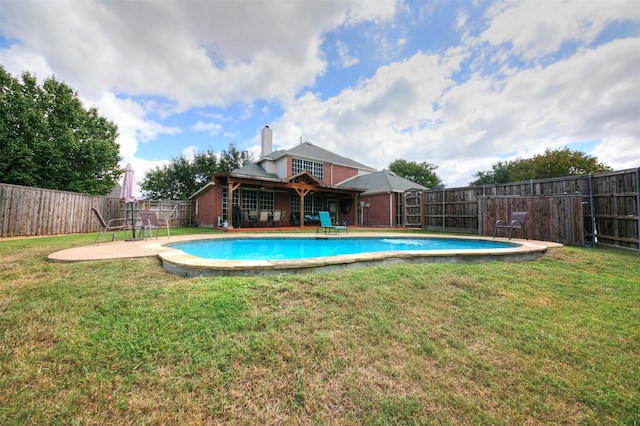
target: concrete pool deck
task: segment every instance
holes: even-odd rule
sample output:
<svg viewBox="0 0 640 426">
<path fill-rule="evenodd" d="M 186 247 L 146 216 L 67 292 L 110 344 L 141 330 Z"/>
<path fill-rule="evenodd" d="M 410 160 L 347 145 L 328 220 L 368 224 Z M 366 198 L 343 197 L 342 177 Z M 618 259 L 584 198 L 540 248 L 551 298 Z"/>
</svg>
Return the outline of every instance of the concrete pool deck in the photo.
<svg viewBox="0 0 640 426">
<path fill-rule="evenodd" d="M 105 242 L 97 244 L 88 245 L 67 249 L 52 253 L 48 257 L 49 261 L 60 262 L 73 262 L 117 259 L 147 257 L 157 256 L 163 244 L 208 238 L 213 236 L 191 235 L 190 236 L 162 237 L 157 240 L 153 239 L 130 241 Z"/>
<path fill-rule="evenodd" d="M 166 244 L 198 240 L 212 240 L 228 238 L 264 238 L 268 237 L 287 238 L 306 238 L 391 237 L 409 237 L 456 238 L 493 240 L 489 237 L 432 235 L 391 232 L 360 232 L 349 235 L 344 234 L 327 236 L 323 234 L 287 233 L 270 234 L 258 233 L 241 233 L 213 235 L 199 235 L 181 236 L 142 241 L 125 241 L 109 242 L 67 249 L 53 253 L 48 257 L 51 262 L 72 262 L 147 257 L 158 256 L 168 272 L 186 276 L 248 275 L 259 275 L 300 272 L 325 271 L 371 265 L 403 263 L 473 263 L 491 261 L 510 261 L 533 260 L 543 255 L 549 247 L 561 247 L 559 243 L 518 239 L 510 240 L 520 246 L 504 249 L 480 250 L 438 250 L 370 253 L 303 259 L 272 261 L 238 261 L 206 259 L 189 255 L 179 250 L 166 246 Z M 505 238 L 495 238 L 499 242 L 510 242 Z"/>
</svg>

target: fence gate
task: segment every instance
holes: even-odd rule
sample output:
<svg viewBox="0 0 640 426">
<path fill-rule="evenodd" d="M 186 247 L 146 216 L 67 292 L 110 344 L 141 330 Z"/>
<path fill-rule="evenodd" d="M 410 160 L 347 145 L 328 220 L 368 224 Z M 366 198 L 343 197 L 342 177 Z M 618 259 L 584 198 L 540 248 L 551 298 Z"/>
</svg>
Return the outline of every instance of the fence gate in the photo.
<svg viewBox="0 0 640 426">
<path fill-rule="evenodd" d="M 423 226 L 422 220 L 423 216 L 423 208 L 422 210 L 423 202 L 423 191 L 419 190 L 409 191 L 404 193 L 405 216 L 405 226 L 412 227 L 422 228 Z"/>
</svg>

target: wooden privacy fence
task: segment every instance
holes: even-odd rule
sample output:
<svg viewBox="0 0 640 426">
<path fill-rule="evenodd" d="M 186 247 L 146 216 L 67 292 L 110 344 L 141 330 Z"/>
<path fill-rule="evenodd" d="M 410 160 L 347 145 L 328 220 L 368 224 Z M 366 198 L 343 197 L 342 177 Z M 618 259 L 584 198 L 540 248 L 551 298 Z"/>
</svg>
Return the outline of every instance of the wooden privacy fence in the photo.
<svg viewBox="0 0 640 426">
<path fill-rule="evenodd" d="M 106 220 L 115 218 L 130 217 L 130 204 L 126 205 L 117 198 L 90 195 L 61 191 L 6 184 L 0 184 L 0 237 L 35 236 L 96 232 L 100 229 L 98 222 L 90 209 L 95 207 Z M 158 211 L 165 218 L 173 209 L 175 205 L 179 206 L 171 219 L 171 226 L 191 226 L 191 206 L 190 202 L 153 200 L 134 203 L 134 216 L 138 225 L 140 220 L 137 211 L 141 208 Z"/>
<path fill-rule="evenodd" d="M 426 229 L 452 232 L 481 233 L 481 197 L 534 197 L 538 196 L 553 197 L 573 195 L 581 198 L 583 223 L 578 223 L 576 212 L 570 217 L 558 217 L 558 221 L 570 221 L 574 223 L 563 224 L 559 223 L 544 224 L 552 229 L 563 229 L 563 235 L 582 232 L 585 244 L 594 245 L 606 245 L 640 250 L 639 234 L 640 222 L 640 168 L 582 176 L 577 176 L 462 188 L 428 190 L 423 193 L 421 222 L 412 224 Z M 567 226 L 575 226 L 572 232 L 568 231 Z M 551 239 L 554 233 L 550 233 L 549 241 L 563 241 Z"/>
<path fill-rule="evenodd" d="M 502 220 L 507 222 L 512 212 L 527 212 L 525 223 L 526 234 L 529 239 L 558 242 L 569 245 L 584 245 L 583 215 L 582 196 L 578 195 L 562 195 L 554 196 L 515 197 L 511 196 L 481 197 L 479 201 L 479 235 L 493 235 L 496 220 Z M 506 236 L 505 230 L 499 230 L 497 236 Z M 521 237 L 520 231 L 514 231 L 514 236 Z"/>
<path fill-rule="evenodd" d="M 141 222 L 139 214 L 138 215 L 139 210 L 148 210 L 155 211 L 158 217 L 165 218 L 169 218 L 170 227 L 182 227 L 191 226 L 192 222 L 191 221 L 191 203 L 187 201 L 161 200 L 142 200 L 136 203 L 133 203 L 134 215 L 136 222 L 136 226 L 140 226 Z M 131 215 L 130 204 L 122 205 L 125 209 L 125 214 L 128 218 Z"/>
</svg>

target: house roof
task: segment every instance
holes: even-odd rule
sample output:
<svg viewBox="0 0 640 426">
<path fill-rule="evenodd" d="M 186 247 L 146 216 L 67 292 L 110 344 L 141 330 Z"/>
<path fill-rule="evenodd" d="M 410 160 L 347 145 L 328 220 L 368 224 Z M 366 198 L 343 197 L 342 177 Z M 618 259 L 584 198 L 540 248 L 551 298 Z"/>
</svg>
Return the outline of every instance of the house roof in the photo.
<svg viewBox="0 0 640 426">
<path fill-rule="evenodd" d="M 122 187 L 120 183 L 116 182 L 115 186 L 114 187 L 108 196 L 108 197 L 113 198 L 120 198 Z"/>
<path fill-rule="evenodd" d="M 235 170 L 229 174 L 220 174 L 216 180 L 231 177 L 249 181 L 254 179 L 271 182 L 270 185 L 281 186 L 287 185 L 297 180 L 297 175 L 282 179 L 274 173 L 269 173 L 262 167 L 261 162 L 268 161 L 273 161 L 286 156 L 306 159 L 314 161 L 330 163 L 355 168 L 365 173 L 354 177 L 334 186 L 326 185 L 320 185 L 320 182 L 315 182 L 316 185 L 337 190 L 356 192 L 368 195 L 391 192 L 404 192 L 411 189 L 428 189 L 423 186 L 385 170 L 379 171 L 368 166 L 333 153 L 307 142 L 305 142 L 287 150 L 279 150 L 261 158 L 258 162 L 250 164 Z M 209 188 L 205 187 L 189 198 L 196 196 Z M 307 172 L 302 172 L 306 175 L 312 176 Z"/>
<path fill-rule="evenodd" d="M 240 168 L 233 171 L 233 175 L 239 175 L 269 179 L 279 179 L 277 175 L 273 173 L 266 172 L 264 168 L 258 163 L 253 163 Z"/>
<path fill-rule="evenodd" d="M 428 188 L 402 177 L 400 177 L 386 170 L 357 176 L 342 183 L 338 186 L 343 186 L 362 188 L 367 190 L 361 195 L 370 195 L 379 193 L 396 192 L 404 192 L 411 189 L 417 189 L 424 190 Z"/>
<path fill-rule="evenodd" d="M 359 162 L 350 159 L 336 154 L 312 144 L 309 142 L 305 142 L 287 150 L 277 150 L 262 158 L 261 160 L 276 160 L 284 156 L 291 156 L 320 162 L 324 162 L 346 166 L 369 171 L 375 171 L 376 169 Z"/>
<path fill-rule="evenodd" d="M 197 198 L 200 195 L 206 192 L 211 188 L 215 186 L 214 182 L 208 182 L 208 183 L 199 189 L 191 195 L 189 197 L 190 200 L 193 199 Z"/>
</svg>

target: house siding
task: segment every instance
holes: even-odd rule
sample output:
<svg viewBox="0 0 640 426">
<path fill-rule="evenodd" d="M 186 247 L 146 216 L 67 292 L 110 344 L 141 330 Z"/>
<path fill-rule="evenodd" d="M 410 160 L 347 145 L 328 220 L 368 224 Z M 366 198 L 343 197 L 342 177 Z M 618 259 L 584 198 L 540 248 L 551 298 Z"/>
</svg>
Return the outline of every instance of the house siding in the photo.
<svg viewBox="0 0 640 426">
<path fill-rule="evenodd" d="M 290 163 L 287 158 L 283 158 L 276 161 L 276 170 L 275 172 L 278 177 L 282 179 L 286 178 L 290 173 L 290 168 L 289 163 Z"/>
<path fill-rule="evenodd" d="M 269 160 L 262 163 L 263 168 L 264 168 L 267 173 L 275 174 L 281 177 L 278 173 L 277 163 L 273 163 L 275 162 Z"/>
</svg>

